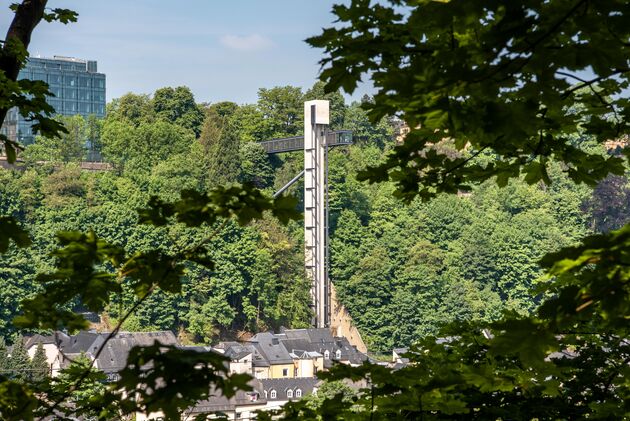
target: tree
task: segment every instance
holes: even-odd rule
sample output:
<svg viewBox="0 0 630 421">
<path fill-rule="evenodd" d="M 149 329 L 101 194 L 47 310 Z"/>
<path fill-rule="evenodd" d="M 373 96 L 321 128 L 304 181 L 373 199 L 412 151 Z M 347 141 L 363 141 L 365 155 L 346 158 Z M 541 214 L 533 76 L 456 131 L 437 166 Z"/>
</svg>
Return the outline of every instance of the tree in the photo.
<svg viewBox="0 0 630 421">
<path fill-rule="evenodd" d="M 303 95 L 300 88 L 291 86 L 285 86 L 283 87 L 275 87 L 270 89 L 262 88 L 258 90 L 258 108 L 267 122 L 269 129 L 268 134 L 269 138 L 275 138 L 299 135 L 302 131 L 303 101 Z"/>
<path fill-rule="evenodd" d="M 123 171 L 127 170 L 148 173 L 152 166 L 167 159 L 172 156 L 189 152 L 194 140 L 194 133 L 178 125 L 162 120 L 151 123 L 142 123 L 136 127 L 125 121 L 106 121 L 103 127 L 101 138 L 103 153 L 107 160 Z"/>
<path fill-rule="evenodd" d="M 630 220 L 630 185 L 626 177 L 616 176 L 610 176 L 600 182 L 594 190 L 591 197 L 583 204 L 582 208 L 590 218 L 591 227 L 598 232 L 607 232 L 621 227 Z"/>
<path fill-rule="evenodd" d="M 50 375 L 50 370 L 46 354 L 42 343 L 40 341 L 37 346 L 36 350 L 30 363 L 30 368 L 31 372 L 30 381 L 37 383 L 45 381 Z"/>
<path fill-rule="evenodd" d="M 0 376 L 7 376 L 10 367 L 9 362 L 9 356 L 7 347 L 4 338 L 0 336 Z"/>
<path fill-rule="evenodd" d="M 241 143 L 240 150 L 240 177 L 241 181 L 253 183 L 257 188 L 264 188 L 269 186 L 273 178 L 273 172 L 268 155 L 261 145 L 254 142 Z"/>
<path fill-rule="evenodd" d="M 353 102 L 345 109 L 344 124 L 343 129 L 352 130 L 354 139 L 370 143 L 374 143 L 383 147 L 391 140 L 393 133 L 385 118 L 381 119 L 376 125 L 372 125 L 368 117 L 367 113 L 362 107 L 361 103 Z"/>
<path fill-rule="evenodd" d="M 239 140 L 231 122 L 229 118 L 220 116 L 214 109 L 209 109 L 204 123 L 199 141 L 203 147 L 205 163 L 207 170 L 207 179 L 208 187 L 235 181 L 239 178 L 239 168 L 240 164 L 239 149 Z"/>
<path fill-rule="evenodd" d="M 67 163 L 72 162 L 79 162 L 84 158 L 87 146 L 92 142 L 88 135 L 88 128 L 86 120 L 80 115 L 62 116 L 55 117 L 65 126 L 67 133 L 62 134 L 58 137 L 48 138 L 38 137 L 35 143 L 27 147 L 23 155 L 23 159 L 27 162 L 37 164 L 38 161 L 57 162 Z M 92 127 L 91 131 L 96 130 Z"/>
<path fill-rule="evenodd" d="M 241 106 L 235 111 L 231 118 L 233 127 L 241 142 L 258 142 L 271 139 L 272 135 L 270 127 L 271 123 L 263 114 L 256 105 L 251 104 Z"/>
<path fill-rule="evenodd" d="M 223 119 L 231 119 L 234 114 L 238 111 L 239 107 L 236 103 L 228 101 L 222 101 L 224 102 L 219 102 L 211 105 L 207 108 Z"/>
<path fill-rule="evenodd" d="M 155 121 L 155 111 L 151 99 L 148 95 L 140 95 L 132 93 L 128 93 L 113 100 L 107 106 L 107 121 L 125 121 L 137 126 L 143 123 Z"/>
<path fill-rule="evenodd" d="M 10 355 L 9 362 L 9 368 L 11 372 L 11 377 L 20 381 L 25 382 L 30 381 L 31 375 L 31 369 L 30 358 L 25 347 L 25 339 L 19 334 L 15 339 Z"/>
<path fill-rule="evenodd" d="M 204 114 L 200 107 L 195 103 L 193 94 L 188 87 L 181 86 L 175 88 L 167 87 L 156 90 L 152 100 L 153 107 L 156 117 L 178 125 L 182 127 L 193 131 L 197 137 L 199 137 L 204 118 Z"/>
</svg>

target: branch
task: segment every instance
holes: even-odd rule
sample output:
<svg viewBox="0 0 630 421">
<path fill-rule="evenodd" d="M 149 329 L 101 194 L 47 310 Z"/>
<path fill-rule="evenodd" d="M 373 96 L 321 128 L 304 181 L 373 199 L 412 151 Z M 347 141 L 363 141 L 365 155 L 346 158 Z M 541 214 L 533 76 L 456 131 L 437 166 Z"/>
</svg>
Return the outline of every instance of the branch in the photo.
<svg viewBox="0 0 630 421">
<path fill-rule="evenodd" d="M 591 80 L 586 80 L 572 74 L 560 71 L 555 72 L 560 75 L 570 77 L 579 81 L 583 83 L 574 86 L 568 89 L 563 93 L 562 98 L 564 99 L 568 97 L 571 93 L 576 91 L 585 87 L 590 87 L 594 94 L 598 96 L 605 105 L 609 106 L 610 104 L 602 98 L 597 92 L 592 89 L 591 85 L 592 85 L 598 82 L 616 75 L 624 74 L 625 73 L 630 72 L 630 68 L 625 68 L 621 69 L 616 69 L 612 74 L 605 76 L 600 76 Z"/>
<path fill-rule="evenodd" d="M 529 47 L 516 53 L 517 56 L 509 60 L 504 64 L 499 66 L 491 73 L 480 79 L 473 81 L 476 82 L 480 82 L 491 78 L 514 63 L 519 59 L 524 58 L 524 60 L 518 68 L 517 71 L 523 68 L 526 63 L 531 59 L 531 55 L 528 57 L 523 57 L 523 55 L 528 53 L 532 54 L 538 45 L 540 44 L 551 35 L 575 13 L 583 4 L 587 3 L 587 0 L 580 0 L 561 18 L 535 41 L 531 43 L 524 39 L 528 46 Z"/>
<path fill-rule="evenodd" d="M 448 169 L 441 174 L 443 179 L 446 175 L 447 175 L 462 167 L 475 158 L 485 150 L 489 147 L 489 145 L 485 145 L 481 149 L 474 153 L 472 155 L 456 165 Z M 496 141 L 500 140 L 503 136 L 503 134 L 496 139 Z"/>
<path fill-rule="evenodd" d="M 13 39 L 21 43 L 25 52 L 30 44 L 32 32 L 39 22 L 42 20 L 47 0 L 23 0 L 23 2 L 17 6 L 13 20 L 10 26 L 0 49 L 0 72 L 4 72 L 5 76 L 11 81 L 16 81 L 23 63 L 23 58 L 18 56 L 15 51 L 10 50 L 15 47 L 10 41 Z M 4 123 L 9 107 L 5 106 L 0 108 L 0 126 Z M 10 146 L 6 141 L 2 141 L 5 145 Z"/>
<path fill-rule="evenodd" d="M 12 39 L 19 41 L 26 51 L 30 43 L 33 30 L 43 18 L 47 0 L 25 0 L 16 7 L 15 15 L 5 37 L 5 44 L 0 55 L 0 70 L 3 70 L 8 78 L 13 81 L 17 79 L 22 63 L 18 58 L 7 49 L 7 43 Z"/>
</svg>

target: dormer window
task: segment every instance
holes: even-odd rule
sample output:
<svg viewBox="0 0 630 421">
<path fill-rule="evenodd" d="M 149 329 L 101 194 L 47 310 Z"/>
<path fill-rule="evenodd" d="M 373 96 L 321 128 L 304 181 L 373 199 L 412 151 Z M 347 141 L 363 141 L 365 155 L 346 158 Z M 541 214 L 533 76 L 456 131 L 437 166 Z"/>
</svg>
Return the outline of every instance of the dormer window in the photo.
<svg viewBox="0 0 630 421">
<path fill-rule="evenodd" d="M 327 360 L 331 359 L 330 358 L 330 352 L 327 350 L 325 350 L 324 353 L 324 358 Z"/>
<path fill-rule="evenodd" d="M 337 360 L 341 359 L 342 354 L 340 349 L 339 348 L 336 352 L 336 359 L 339 359 Z"/>
<path fill-rule="evenodd" d="M 295 397 L 297 398 L 301 398 L 302 397 L 302 393 L 301 389 L 296 389 L 295 393 Z"/>
<path fill-rule="evenodd" d="M 287 389 L 287 398 L 293 398 L 293 390 L 289 389 L 288 391 Z"/>
<path fill-rule="evenodd" d="M 271 399 L 275 399 L 277 395 L 276 391 L 273 388 L 270 393 L 270 397 Z"/>
</svg>

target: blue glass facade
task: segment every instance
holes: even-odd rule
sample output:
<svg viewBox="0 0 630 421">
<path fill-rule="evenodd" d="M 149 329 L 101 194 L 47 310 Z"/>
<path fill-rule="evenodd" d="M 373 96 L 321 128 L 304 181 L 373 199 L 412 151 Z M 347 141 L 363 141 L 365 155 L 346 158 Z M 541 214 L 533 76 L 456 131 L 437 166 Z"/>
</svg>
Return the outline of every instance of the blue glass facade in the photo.
<svg viewBox="0 0 630 421">
<path fill-rule="evenodd" d="M 48 98 L 48 102 L 55 110 L 58 115 L 75 115 L 79 114 L 85 117 L 92 114 L 100 118 L 105 117 L 106 93 L 106 75 L 97 72 L 97 62 L 66 57 L 55 56 L 51 58 L 29 58 L 25 67 L 20 71 L 19 79 L 41 80 L 47 82 L 50 90 L 54 96 Z M 25 145 L 31 144 L 34 140 L 30 122 L 24 120 L 16 109 L 11 109 L 8 114 L 1 131 L 12 140 L 16 140 Z"/>
</svg>

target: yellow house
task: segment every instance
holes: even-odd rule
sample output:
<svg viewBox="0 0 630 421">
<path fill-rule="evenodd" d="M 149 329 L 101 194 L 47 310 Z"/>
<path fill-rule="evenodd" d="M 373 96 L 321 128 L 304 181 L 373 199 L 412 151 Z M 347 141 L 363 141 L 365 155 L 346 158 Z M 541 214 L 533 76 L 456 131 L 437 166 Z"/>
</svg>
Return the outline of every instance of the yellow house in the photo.
<svg viewBox="0 0 630 421">
<path fill-rule="evenodd" d="M 268 379 L 292 378 L 296 377 L 297 371 L 293 359 L 280 340 L 282 335 L 278 335 L 270 332 L 263 332 L 257 334 L 251 338 L 249 342 L 255 347 L 258 352 L 266 361 L 269 365 L 268 374 Z M 259 371 L 263 374 L 262 370 Z"/>
</svg>

